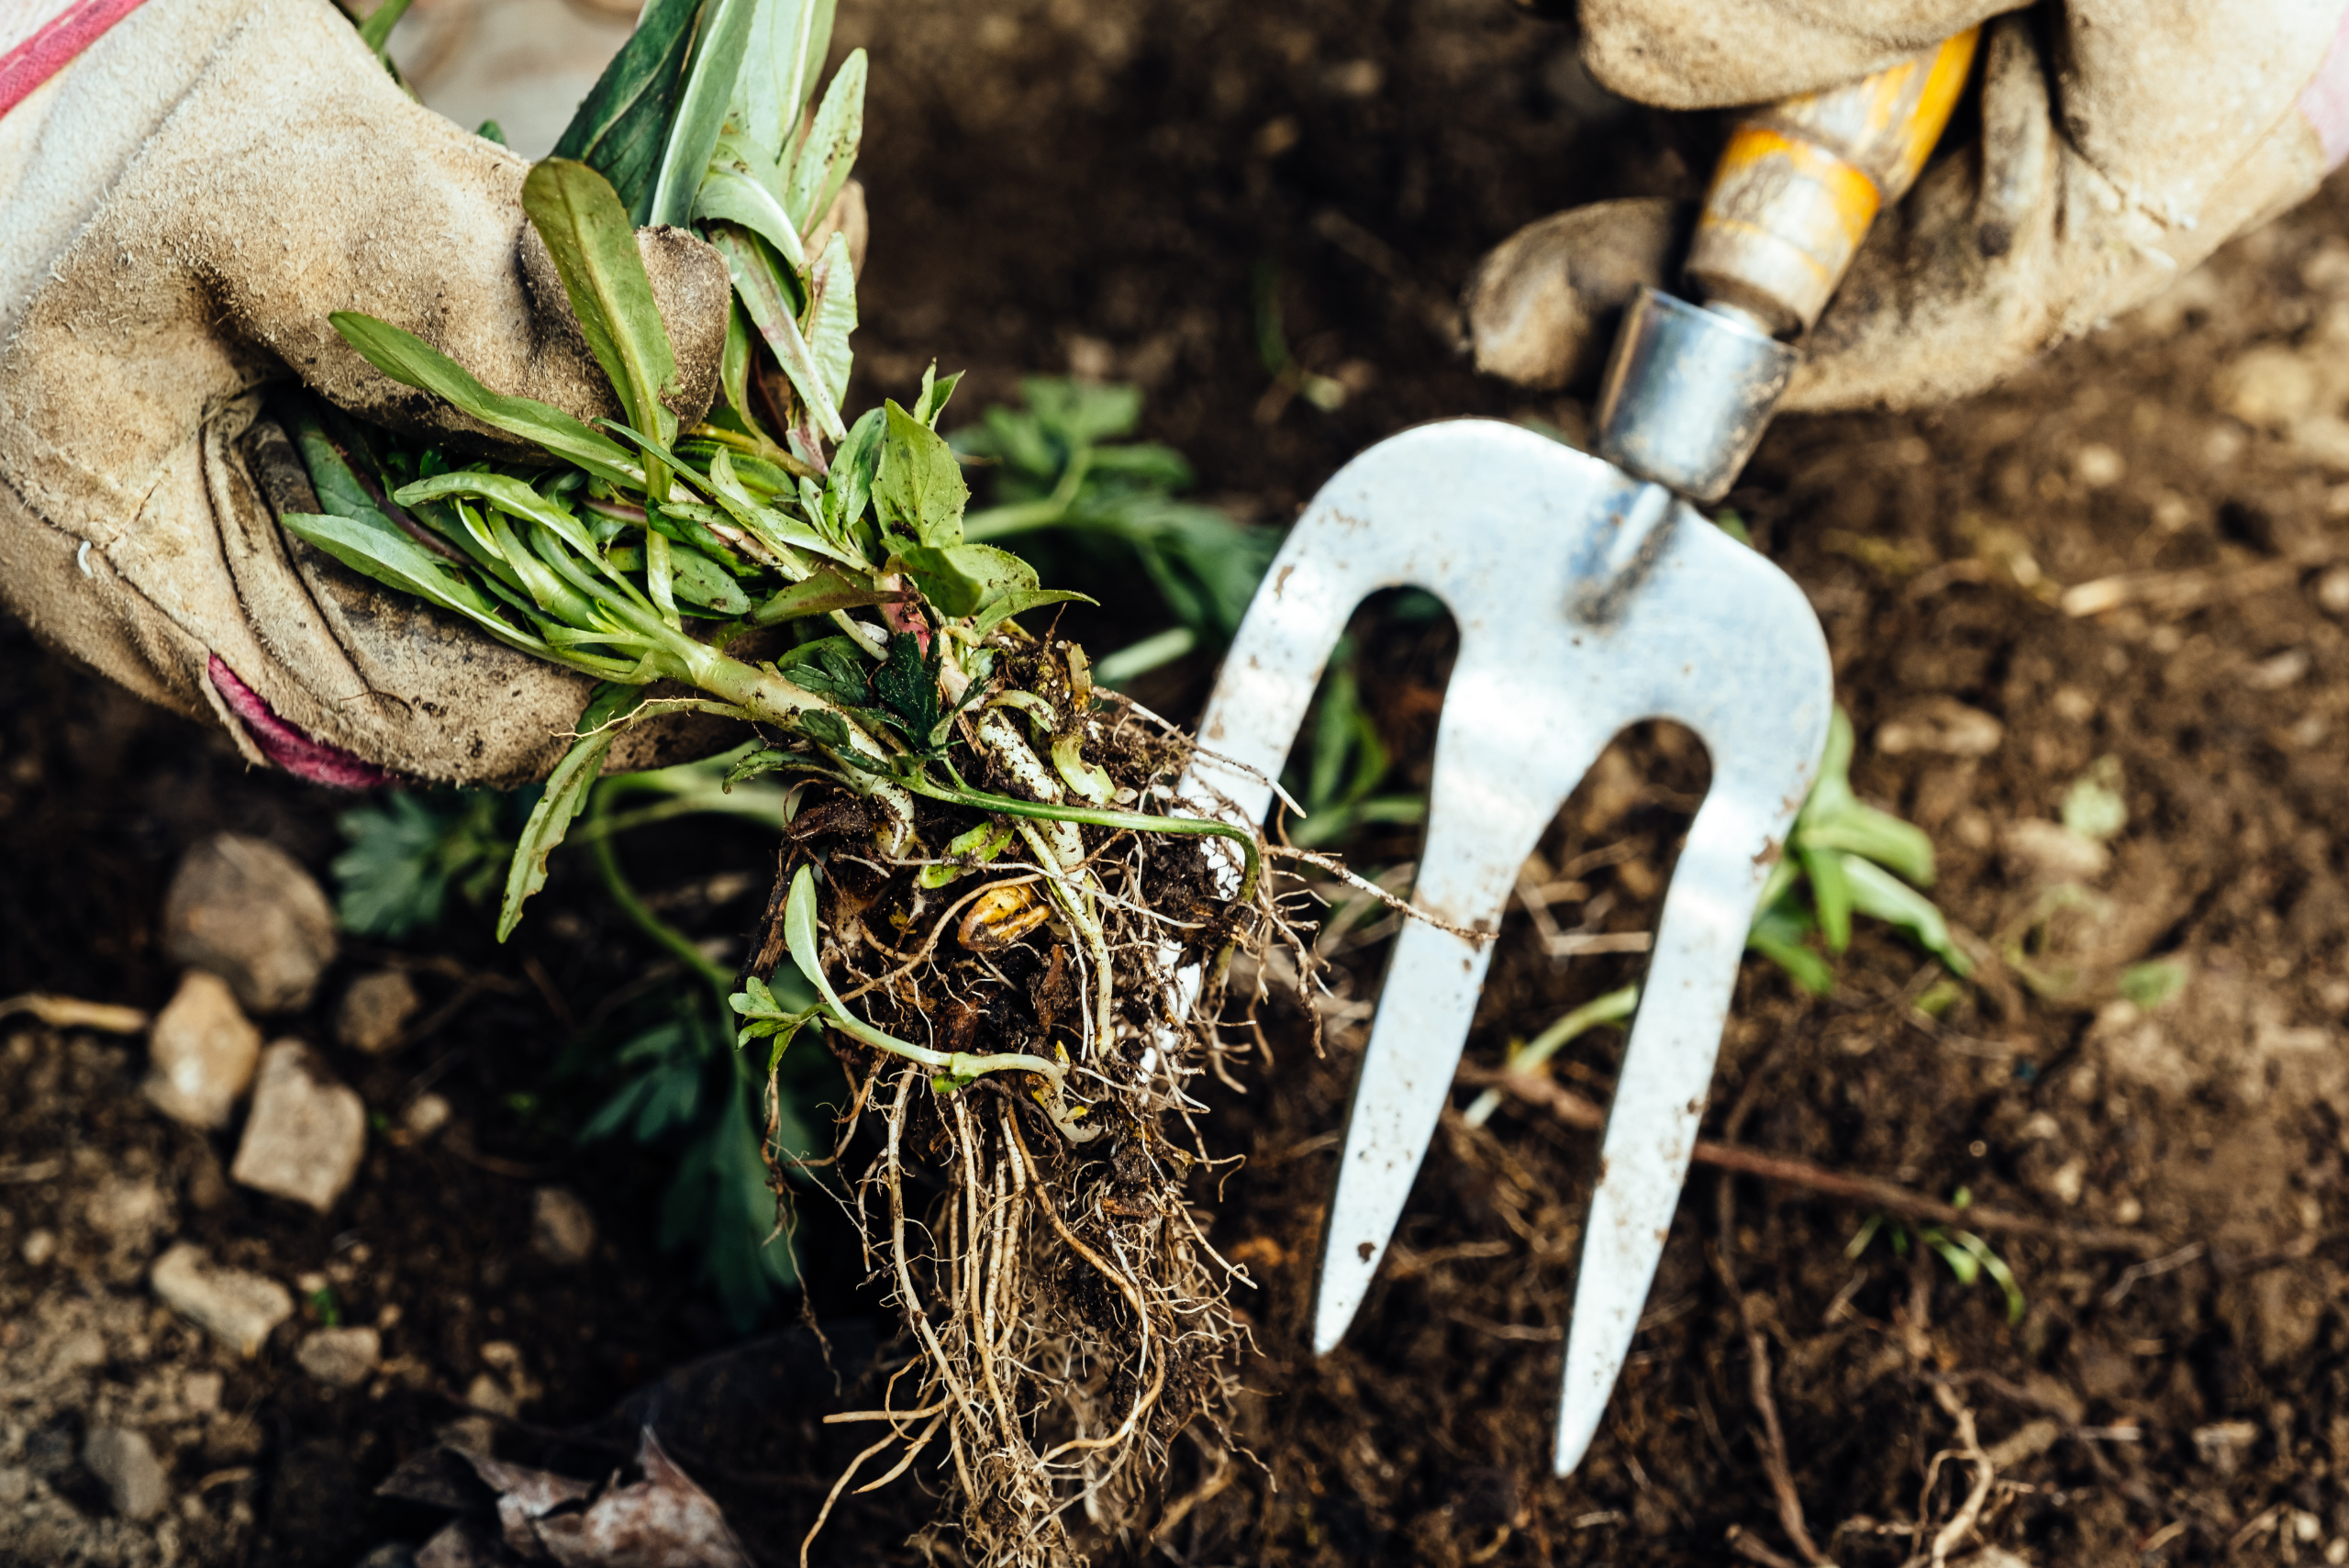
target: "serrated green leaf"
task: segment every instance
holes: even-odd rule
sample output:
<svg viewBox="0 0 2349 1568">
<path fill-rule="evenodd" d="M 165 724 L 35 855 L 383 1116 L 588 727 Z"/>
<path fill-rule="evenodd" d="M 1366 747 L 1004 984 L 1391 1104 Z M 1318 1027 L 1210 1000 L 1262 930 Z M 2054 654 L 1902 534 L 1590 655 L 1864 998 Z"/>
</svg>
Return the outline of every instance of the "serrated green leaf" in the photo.
<svg viewBox="0 0 2349 1568">
<path fill-rule="evenodd" d="M 945 440 L 892 400 L 885 405 L 885 424 L 872 494 L 884 523 L 909 535 L 920 547 L 947 548 L 962 544 L 962 520 L 970 493 L 952 448 Z"/>
<path fill-rule="evenodd" d="M 866 661 L 846 636 L 827 638 L 793 651 L 792 657 L 779 663 L 780 672 L 787 681 L 834 703 L 852 707 L 865 707 L 872 700 Z"/>
<path fill-rule="evenodd" d="M 742 72 L 757 0 L 705 0 L 685 79 L 654 181 L 648 222 L 682 228 L 691 220 L 696 195 L 707 172 Z"/>
<path fill-rule="evenodd" d="M 495 934 L 502 944 L 518 925 L 526 902 L 546 884 L 549 857 L 585 806 L 622 721 L 640 708 L 647 696 L 647 688 L 607 684 L 596 688 L 573 727 L 577 738 L 553 770 L 514 851 Z"/>
<path fill-rule="evenodd" d="M 850 176 L 861 140 L 867 64 L 865 51 L 861 49 L 851 51 L 832 79 L 796 158 L 785 190 L 783 206 L 794 223 L 805 233 L 822 217 Z"/>
<path fill-rule="evenodd" d="M 631 425 L 669 443 L 675 438 L 676 417 L 661 400 L 678 392 L 675 358 L 628 215 L 610 184 L 592 168 L 576 161 L 549 159 L 533 165 L 523 184 L 525 212 L 546 244 L 589 347 L 623 403 Z M 717 0 L 720 4 L 746 5 L 749 0 Z"/>
<path fill-rule="evenodd" d="M 378 371 L 395 381 L 441 397 L 462 412 L 503 431 L 532 442 L 551 454 L 607 481 L 631 488 L 642 488 L 646 476 L 624 448 L 563 411 L 531 398 L 494 394 L 462 367 L 408 332 L 360 312 L 336 312 L 328 317 L 335 329 Z"/>
</svg>

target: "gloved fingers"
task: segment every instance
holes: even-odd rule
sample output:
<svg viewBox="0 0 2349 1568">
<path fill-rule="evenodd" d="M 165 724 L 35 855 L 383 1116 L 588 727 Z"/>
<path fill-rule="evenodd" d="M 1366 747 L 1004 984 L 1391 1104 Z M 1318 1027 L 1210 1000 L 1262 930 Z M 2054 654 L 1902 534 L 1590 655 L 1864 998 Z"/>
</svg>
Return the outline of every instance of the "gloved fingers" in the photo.
<svg viewBox="0 0 2349 1568">
<path fill-rule="evenodd" d="M 144 172 L 184 189 L 173 224 L 188 254 L 206 258 L 204 286 L 233 335 L 273 355 L 326 396 L 358 414 L 424 430 L 465 428 L 437 400 L 386 381 L 340 339 L 327 319 L 334 310 L 360 310 L 417 333 L 500 392 L 533 396 L 586 417 L 618 412 L 544 250 L 519 206 L 526 161 L 407 99 L 325 0 L 267 0 L 223 40 L 210 72 L 223 90 L 192 94 L 170 145 L 169 167 Z M 648 230 L 639 239 L 678 360 L 680 416 L 697 418 L 714 395 L 725 334 L 728 281 L 722 261 L 704 244 L 681 231 Z"/>
<path fill-rule="evenodd" d="M 1943 160 L 1898 207 L 1881 215 L 1834 300 L 1803 345 L 1804 355 L 1782 406 L 1790 410 L 1921 407 L 1975 393 L 2016 371 L 2042 351 L 2155 295 L 2229 238 L 2306 196 L 2323 175 L 2323 148 L 2293 100 L 2323 55 L 2315 49 L 2294 72 L 2263 78 L 2273 115 L 2246 115 L 2265 128 L 2173 189 L 2166 215 L 2124 189 L 2057 124 L 2059 106 L 2068 126 L 2079 104 L 2095 103 L 2146 119 L 2158 116 L 2161 95 L 2135 83 L 2081 83 L 2066 74 L 2062 106 L 2050 87 L 2054 76 L 2027 17 L 1998 21 L 1986 39 L 1980 147 Z M 2156 168 L 2159 139 L 2149 129 L 2141 168 Z"/>
<path fill-rule="evenodd" d="M 2018 9 L 2021 0 L 1579 0 L 1582 61 L 1595 81 L 1613 93 L 1653 106 L 1686 110 L 1753 105 L 1851 82 L 2003 12 Z"/>
<path fill-rule="evenodd" d="M 1667 287 L 1687 246 L 1696 204 L 1662 199 L 1631 199 L 1594 204 L 1550 216 L 1516 232 L 1487 255 L 1464 293 L 1463 307 L 1478 370 L 1537 389 L 1588 388 L 1597 383 L 1622 310 L 1639 285 Z"/>
</svg>

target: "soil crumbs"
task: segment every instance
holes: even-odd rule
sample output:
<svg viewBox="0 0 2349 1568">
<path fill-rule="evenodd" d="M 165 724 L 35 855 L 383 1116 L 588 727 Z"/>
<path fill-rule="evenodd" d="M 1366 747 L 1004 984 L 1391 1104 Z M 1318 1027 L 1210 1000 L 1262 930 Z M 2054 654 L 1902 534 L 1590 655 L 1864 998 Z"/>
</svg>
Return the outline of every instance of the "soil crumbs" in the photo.
<svg viewBox="0 0 2349 1568">
<path fill-rule="evenodd" d="M 1303 1349 L 1317 1227 L 1380 961 L 1373 926 L 1355 931 L 1317 1061 L 1296 1015 L 1214 1124 L 1247 1166 L 1198 1194 L 1219 1244 L 1259 1281 L 1238 1450 L 1179 1444 L 1154 1536 L 1091 1543 L 1097 1560 L 1283 1563 L 1721 1562 L 2073 1563 L 2349 1561 L 2349 1283 L 2342 1265 L 2349 909 L 2336 831 L 2349 787 L 2349 510 L 2332 363 L 2349 339 L 2349 193 L 2335 189 L 2005 389 L 1932 417 L 1784 420 L 1731 504 L 1820 609 L 1861 742 L 1855 786 L 1929 829 L 1943 860 L 1936 897 L 1983 959 L 1978 983 L 1936 1020 L 1915 1008 L 1936 977 L 1898 940 L 1863 933 L 1823 1002 L 1749 961 L 1723 1051 L 1708 1134 L 1986 1206 L 2147 1233 L 2135 1252 L 1987 1233 L 2021 1284 L 2020 1321 L 1987 1278 L 1963 1286 L 1920 1236 L 1901 1255 L 1859 1205 L 1696 1173 L 1604 1433 L 1575 1477 L 1548 1473 L 1557 1367 L 1596 1142 L 1510 1102 L 1480 1129 L 1448 1117 L 1377 1287 L 1343 1349 L 1318 1363 Z M 429 1142 L 378 1132 L 343 1209 L 322 1219 L 226 1184 L 227 1143 L 164 1123 L 136 1094 L 137 1045 L 9 1021 L 0 1040 L 0 1562 L 337 1563 L 430 1528 L 372 1489 L 451 1421 L 484 1420 L 509 1458 L 586 1431 L 632 1387 L 737 1340 L 652 1240 L 660 1171 L 573 1148 L 529 1107 L 571 1025 L 528 968 L 593 997 L 650 961 L 561 880 L 512 951 L 448 927 L 415 961 L 431 1007 L 473 986 L 438 1036 L 388 1062 L 337 1065 L 392 1125 L 427 1073 L 457 1116 Z M 1041 367 L 1141 381 L 1153 395 L 1149 434 L 1181 446 L 1238 512 L 1279 520 L 1354 449 L 1419 418 L 1473 411 L 1583 428 L 1579 403 L 1528 400 L 1470 375 L 1451 345 L 1447 300 L 1482 247 L 1570 200 L 1693 190 L 1709 128 L 1607 101 L 1573 65 L 1572 39 L 1479 2 L 846 6 L 841 39 L 874 49 L 866 388 L 901 394 L 930 354 L 972 367 L 974 407 Z M 170 991 L 152 926 L 175 854 L 219 826 L 258 834 L 322 868 L 341 800 L 240 770 L 217 740 L 113 695 L 0 628 L 1 996 L 34 989 L 156 1006 Z M 1586 781 L 1539 851 L 1552 929 L 1647 929 L 1705 776 L 1700 748 L 1660 728 L 1628 737 Z M 732 1451 L 724 1501 L 762 1561 L 787 1562 L 833 1473 L 811 1412 L 860 1398 L 852 1366 L 789 1400 L 807 1425 Z M 156 1305 L 144 1270 L 175 1239 L 303 1289 L 302 1317 L 244 1362 Z M 1536 920 L 1513 907 L 1469 1051 L 1476 1063 L 1638 972 L 1636 958 L 1553 956 Z M 1388 744 L 1423 776 L 1444 669 L 1440 634 L 1370 638 L 1368 692 Z M 918 1473 L 830 1524 L 818 1560 L 953 1560 Z M 562 1270 L 529 1251 L 533 1186 L 559 1179 L 582 1192 L 607 1239 L 585 1269 Z M 349 1391 L 307 1378 L 291 1351 L 328 1312 L 384 1328 L 384 1370 Z M 169 1494 L 147 1519 L 122 1519 L 87 1459 L 91 1432 L 142 1432 Z M 1259 344 L 1263 297 L 1281 302 L 1293 361 L 1348 390 L 1334 412 L 1284 397 Z M 878 1314 L 815 1230 L 799 1239 L 827 1328 Z M 2055 832 L 2081 779 L 2120 801 L 2125 824 L 2087 854 Z M 1600 1030 L 1566 1051 L 1560 1075 L 1602 1101 L 1621 1037 Z M 1203 662 L 1138 694 L 1178 717 L 1202 693 Z M 1371 870 L 1411 858 L 1401 834 L 1351 846 Z M 1066 623 L 1107 651 L 1146 627 Z M 674 876 L 731 854 L 676 841 Z M 325 1008 L 277 1027 L 323 1045 Z"/>
</svg>

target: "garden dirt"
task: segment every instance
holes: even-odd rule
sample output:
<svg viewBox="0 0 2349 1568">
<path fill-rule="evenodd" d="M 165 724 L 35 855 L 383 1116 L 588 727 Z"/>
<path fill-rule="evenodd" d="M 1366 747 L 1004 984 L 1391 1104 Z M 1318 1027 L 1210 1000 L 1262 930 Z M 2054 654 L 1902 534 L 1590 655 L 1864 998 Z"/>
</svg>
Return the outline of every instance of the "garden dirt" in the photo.
<svg viewBox="0 0 2349 1568">
<path fill-rule="evenodd" d="M 2021 1286 L 2019 1319 L 1987 1276 L 1971 1284 L 1865 1206 L 1787 1184 L 1694 1173 L 1606 1430 L 1574 1478 L 1549 1475 L 1549 1428 L 1596 1140 L 1511 1099 L 1481 1128 L 1447 1117 L 1376 1288 L 1342 1349 L 1318 1362 L 1304 1349 L 1315 1234 L 1382 955 L 1375 923 L 1338 940 L 1320 1057 L 1297 1006 L 1271 1010 L 1268 1054 L 1215 1098 L 1210 1137 L 1247 1162 L 1196 1193 L 1219 1246 L 1255 1277 L 1238 1449 L 1179 1444 L 1156 1536 L 1093 1543 L 1097 1560 L 1210 1563 L 1802 1562 L 1801 1534 L 1846 1568 L 1933 1553 L 1997 1565 L 2349 1560 L 2349 954 L 2342 823 L 2349 767 L 2349 189 L 2335 189 L 1991 395 L 1931 415 L 1782 420 L 1729 504 L 1818 607 L 1859 740 L 1854 786 L 1932 835 L 1941 905 L 1981 962 L 1976 983 L 1935 1018 L 1917 1010 L 1938 976 L 1898 938 L 1864 928 L 1826 1000 L 1748 960 L 1708 1118 L 1710 1136 L 1947 1199 L 2143 1235 L 2133 1251 L 1986 1231 Z M 373 1489 L 452 1423 L 508 1456 L 607 1472 L 649 1412 L 765 1562 L 786 1562 L 844 1454 L 816 1412 L 866 1398 L 883 1319 L 838 1219 L 804 1202 L 796 1245 L 831 1352 L 785 1307 L 749 1350 L 657 1240 L 662 1170 L 648 1156 L 577 1149 L 558 1065 L 575 1033 L 654 960 L 579 873 L 558 878 L 508 949 L 476 911 L 395 951 L 348 944 L 315 1012 L 270 1025 L 318 1044 L 382 1119 L 351 1195 L 325 1218 L 227 1183 L 230 1141 L 166 1122 L 138 1095 L 139 1041 L 0 1022 L 0 1562 L 338 1563 L 428 1534 L 439 1517 Z M 846 4 L 841 37 L 874 53 L 864 161 L 874 228 L 853 403 L 907 393 L 930 358 L 967 369 L 965 417 L 1036 372 L 1134 381 L 1150 395 L 1144 433 L 1188 453 L 1214 501 L 1252 522 L 1282 523 L 1355 450 L 1418 420 L 1472 412 L 1583 432 L 1583 402 L 1521 395 L 1467 368 L 1452 302 L 1479 253 L 1520 224 L 1575 200 L 1697 192 L 1719 125 L 1609 100 L 1575 65 L 1571 36 L 1485 0 L 1026 0 L 973 5 Z M 224 827 L 272 840 L 323 874 L 347 799 L 246 771 L 220 738 L 119 697 L 0 623 L 0 995 L 36 990 L 154 1008 L 175 983 L 156 934 L 164 883 L 186 846 Z M 1551 934 L 1647 930 L 1706 771 L 1689 737 L 1650 728 L 1610 751 L 1546 837 L 1507 927 L 1469 1048 L 1475 1064 L 1638 972 L 1634 956 L 1554 956 Z M 299 1318 L 246 1362 L 156 1304 L 145 1271 L 175 1238 L 303 1289 Z M 772 853 L 746 830 L 695 826 L 629 841 L 649 891 L 740 952 Z M 1442 628 L 1367 619 L 1364 692 L 1405 776 L 1425 777 L 1448 653 Z M 410 970 L 431 1026 L 387 1058 L 331 1050 L 330 1006 L 351 978 L 390 963 Z M 920 1560 L 921 1470 L 832 1519 L 817 1561 Z M 151 1519 L 119 1519 L 83 1455 L 94 1429 L 144 1432 L 171 1494 Z M 292 1351 L 327 1316 L 382 1326 L 384 1369 L 349 1390 L 307 1376 Z M 584 1268 L 530 1250 L 535 1189 L 552 1183 L 584 1198 L 602 1239 Z M 1562 1055 L 1561 1081 L 1603 1102 L 1621 1036 L 1597 1030 Z M 2094 845 L 2059 826 L 2081 779 L 2125 807 L 2125 825 Z M 1198 658 L 1136 688 L 1160 712 L 1194 711 L 1211 670 Z M 1124 608 L 1065 621 L 1100 652 L 1151 628 Z M 1411 859 L 1412 834 L 1386 828 L 1349 847 L 1374 872 Z M 403 1109 L 429 1089 L 455 1111 L 432 1139 L 401 1132 Z M 1343 389 L 1335 409 L 1296 396 L 1304 372 Z"/>
</svg>

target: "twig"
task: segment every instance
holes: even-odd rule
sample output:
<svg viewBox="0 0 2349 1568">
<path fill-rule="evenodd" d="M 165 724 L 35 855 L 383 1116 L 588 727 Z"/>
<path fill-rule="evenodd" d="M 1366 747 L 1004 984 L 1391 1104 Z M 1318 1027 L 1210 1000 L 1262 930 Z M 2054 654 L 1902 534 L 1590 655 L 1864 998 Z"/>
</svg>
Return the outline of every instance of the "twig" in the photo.
<svg viewBox="0 0 2349 1568">
<path fill-rule="evenodd" d="M 1995 1477 L 1995 1468 L 1980 1445 L 1972 1411 L 1962 1403 L 1947 1383 L 1936 1380 L 1933 1385 L 1935 1399 L 1956 1424 L 1961 1456 L 1974 1468 L 1976 1477 L 1965 1499 L 1947 1524 L 1932 1538 L 1927 1560 L 1931 1568 L 1944 1568 L 1950 1551 L 1959 1545 L 1976 1524 Z M 1928 1473 L 1926 1490 L 1930 1493 L 1941 1459 L 1946 1455 L 1937 1455 Z M 1920 1499 L 1920 1518 L 1923 1517 L 1923 1505 Z"/>
<path fill-rule="evenodd" d="M 2155 1260 L 2132 1265 L 2123 1271 L 2101 1299 L 2106 1307 L 2118 1307 L 2136 1284 L 2144 1279 L 2160 1276 L 2200 1259 L 2208 1250 L 2205 1242 L 2196 1241 Z"/>
<path fill-rule="evenodd" d="M 1731 1143 L 1699 1139 L 1694 1147 L 1694 1162 L 1852 1200 L 1891 1214 L 1976 1230 L 2032 1236 L 2089 1249 L 2150 1254 L 2164 1245 L 2161 1238 L 2146 1231 L 2121 1228 L 2071 1227 L 2035 1217 L 1974 1205 L 1961 1209 L 1891 1182 L 1833 1171 L 1804 1160 L 1774 1155 Z M 1464 1083 L 1497 1087 L 1544 1110 L 1563 1125 L 1586 1131 L 1604 1131 L 1607 1109 L 1546 1077 L 1464 1064 L 1458 1074 Z"/>
<path fill-rule="evenodd" d="M 43 1024 L 53 1029 L 86 1029 L 112 1034 L 136 1034 L 149 1028 L 150 1016 L 141 1010 L 124 1006 L 97 1003 L 53 994 L 28 993 L 0 1001 L 0 1019 L 19 1013 L 28 1013 Z"/>
</svg>

